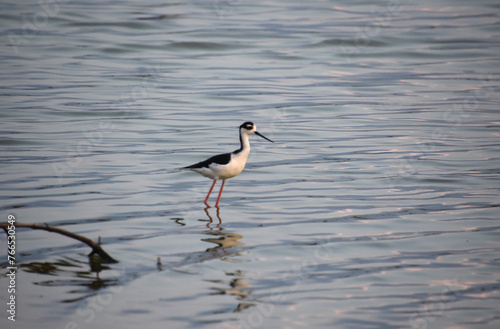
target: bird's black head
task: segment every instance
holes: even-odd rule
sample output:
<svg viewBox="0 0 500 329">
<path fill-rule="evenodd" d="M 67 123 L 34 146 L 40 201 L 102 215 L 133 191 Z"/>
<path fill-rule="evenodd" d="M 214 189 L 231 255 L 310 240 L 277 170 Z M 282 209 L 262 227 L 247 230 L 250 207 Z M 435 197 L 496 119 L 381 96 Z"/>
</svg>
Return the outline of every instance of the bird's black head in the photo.
<svg viewBox="0 0 500 329">
<path fill-rule="evenodd" d="M 256 127 L 254 123 L 250 122 L 244 122 L 240 127 L 240 140 L 243 133 L 244 134 L 248 136 L 248 135 L 253 134 L 255 134 L 269 141 L 274 143 L 274 142 L 256 131 Z"/>
<path fill-rule="evenodd" d="M 246 130 L 249 130 L 250 131 L 254 129 L 254 124 L 251 122 L 247 122 L 243 123 L 240 127 L 241 130 L 242 128 Z"/>
</svg>

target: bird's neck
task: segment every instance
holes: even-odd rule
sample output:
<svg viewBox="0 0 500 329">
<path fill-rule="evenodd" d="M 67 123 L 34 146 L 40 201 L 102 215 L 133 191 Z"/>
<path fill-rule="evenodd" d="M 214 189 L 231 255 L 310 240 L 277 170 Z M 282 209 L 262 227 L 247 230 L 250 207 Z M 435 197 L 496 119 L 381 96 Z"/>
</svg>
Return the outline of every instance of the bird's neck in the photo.
<svg viewBox="0 0 500 329">
<path fill-rule="evenodd" d="M 240 129 L 240 147 L 237 151 L 239 154 L 239 152 L 243 152 L 247 153 L 250 151 L 249 136 L 242 131 Z"/>
</svg>

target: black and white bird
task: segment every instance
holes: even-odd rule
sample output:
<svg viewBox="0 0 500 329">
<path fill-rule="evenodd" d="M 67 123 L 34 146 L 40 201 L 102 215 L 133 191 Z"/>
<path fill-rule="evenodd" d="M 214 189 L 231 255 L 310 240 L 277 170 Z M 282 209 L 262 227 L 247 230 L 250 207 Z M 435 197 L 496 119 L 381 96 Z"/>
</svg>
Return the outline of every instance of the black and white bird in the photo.
<svg viewBox="0 0 500 329">
<path fill-rule="evenodd" d="M 205 205 L 209 207 L 208 199 L 217 181 L 221 179 L 222 183 L 218 197 L 215 206 L 218 208 L 225 181 L 240 174 L 244 168 L 250 151 L 249 135 L 255 134 L 271 142 L 274 142 L 256 131 L 256 125 L 251 122 L 244 122 L 239 128 L 240 148 L 230 153 L 221 154 L 211 157 L 207 160 L 182 168 L 185 169 L 189 169 L 213 180 L 212 185 L 204 201 Z"/>
</svg>

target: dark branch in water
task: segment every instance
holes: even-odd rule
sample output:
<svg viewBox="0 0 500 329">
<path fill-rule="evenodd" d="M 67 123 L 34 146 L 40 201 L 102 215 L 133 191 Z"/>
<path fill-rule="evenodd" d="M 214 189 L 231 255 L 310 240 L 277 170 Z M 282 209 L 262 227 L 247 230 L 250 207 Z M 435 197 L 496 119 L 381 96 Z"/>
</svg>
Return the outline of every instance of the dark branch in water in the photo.
<svg viewBox="0 0 500 329">
<path fill-rule="evenodd" d="M 44 230 L 50 232 L 58 233 L 65 236 L 75 239 L 86 244 L 91 248 L 92 248 L 92 252 L 88 256 L 90 257 L 96 254 L 102 258 L 104 262 L 109 263 L 119 263 L 106 253 L 101 247 L 101 246 L 90 239 L 80 235 L 58 228 L 47 225 L 29 224 L 24 224 L 16 223 L 13 225 L 17 228 L 18 227 L 22 227 L 34 229 L 39 230 Z M 7 227 L 10 225 L 7 223 L 0 223 L 0 227 L 7 233 Z"/>
</svg>

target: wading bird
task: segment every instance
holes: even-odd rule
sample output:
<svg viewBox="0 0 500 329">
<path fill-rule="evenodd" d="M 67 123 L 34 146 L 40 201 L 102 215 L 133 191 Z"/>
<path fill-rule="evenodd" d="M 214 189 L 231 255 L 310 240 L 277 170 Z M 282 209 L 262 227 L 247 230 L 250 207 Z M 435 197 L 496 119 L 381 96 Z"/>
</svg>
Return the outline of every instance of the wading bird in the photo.
<svg viewBox="0 0 500 329">
<path fill-rule="evenodd" d="M 241 173 L 245 166 L 250 150 L 249 135 L 255 134 L 271 142 L 274 142 L 256 131 L 256 127 L 254 123 L 250 122 L 244 122 L 239 128 L 240 148 L 230 153 L 221 154 L 211 157 L 207 160 L 182 168 L 185 169 L 189 169 L 213 180 L 212 185 L 204 201 L 205 205 L 209 207 L 208 199 L 218 179 L 222 179 L 222 183 L 218 197 L 215 206 L 218 208 L 225 181 L 230 178 L 234 177 Z"/>
</svg>

